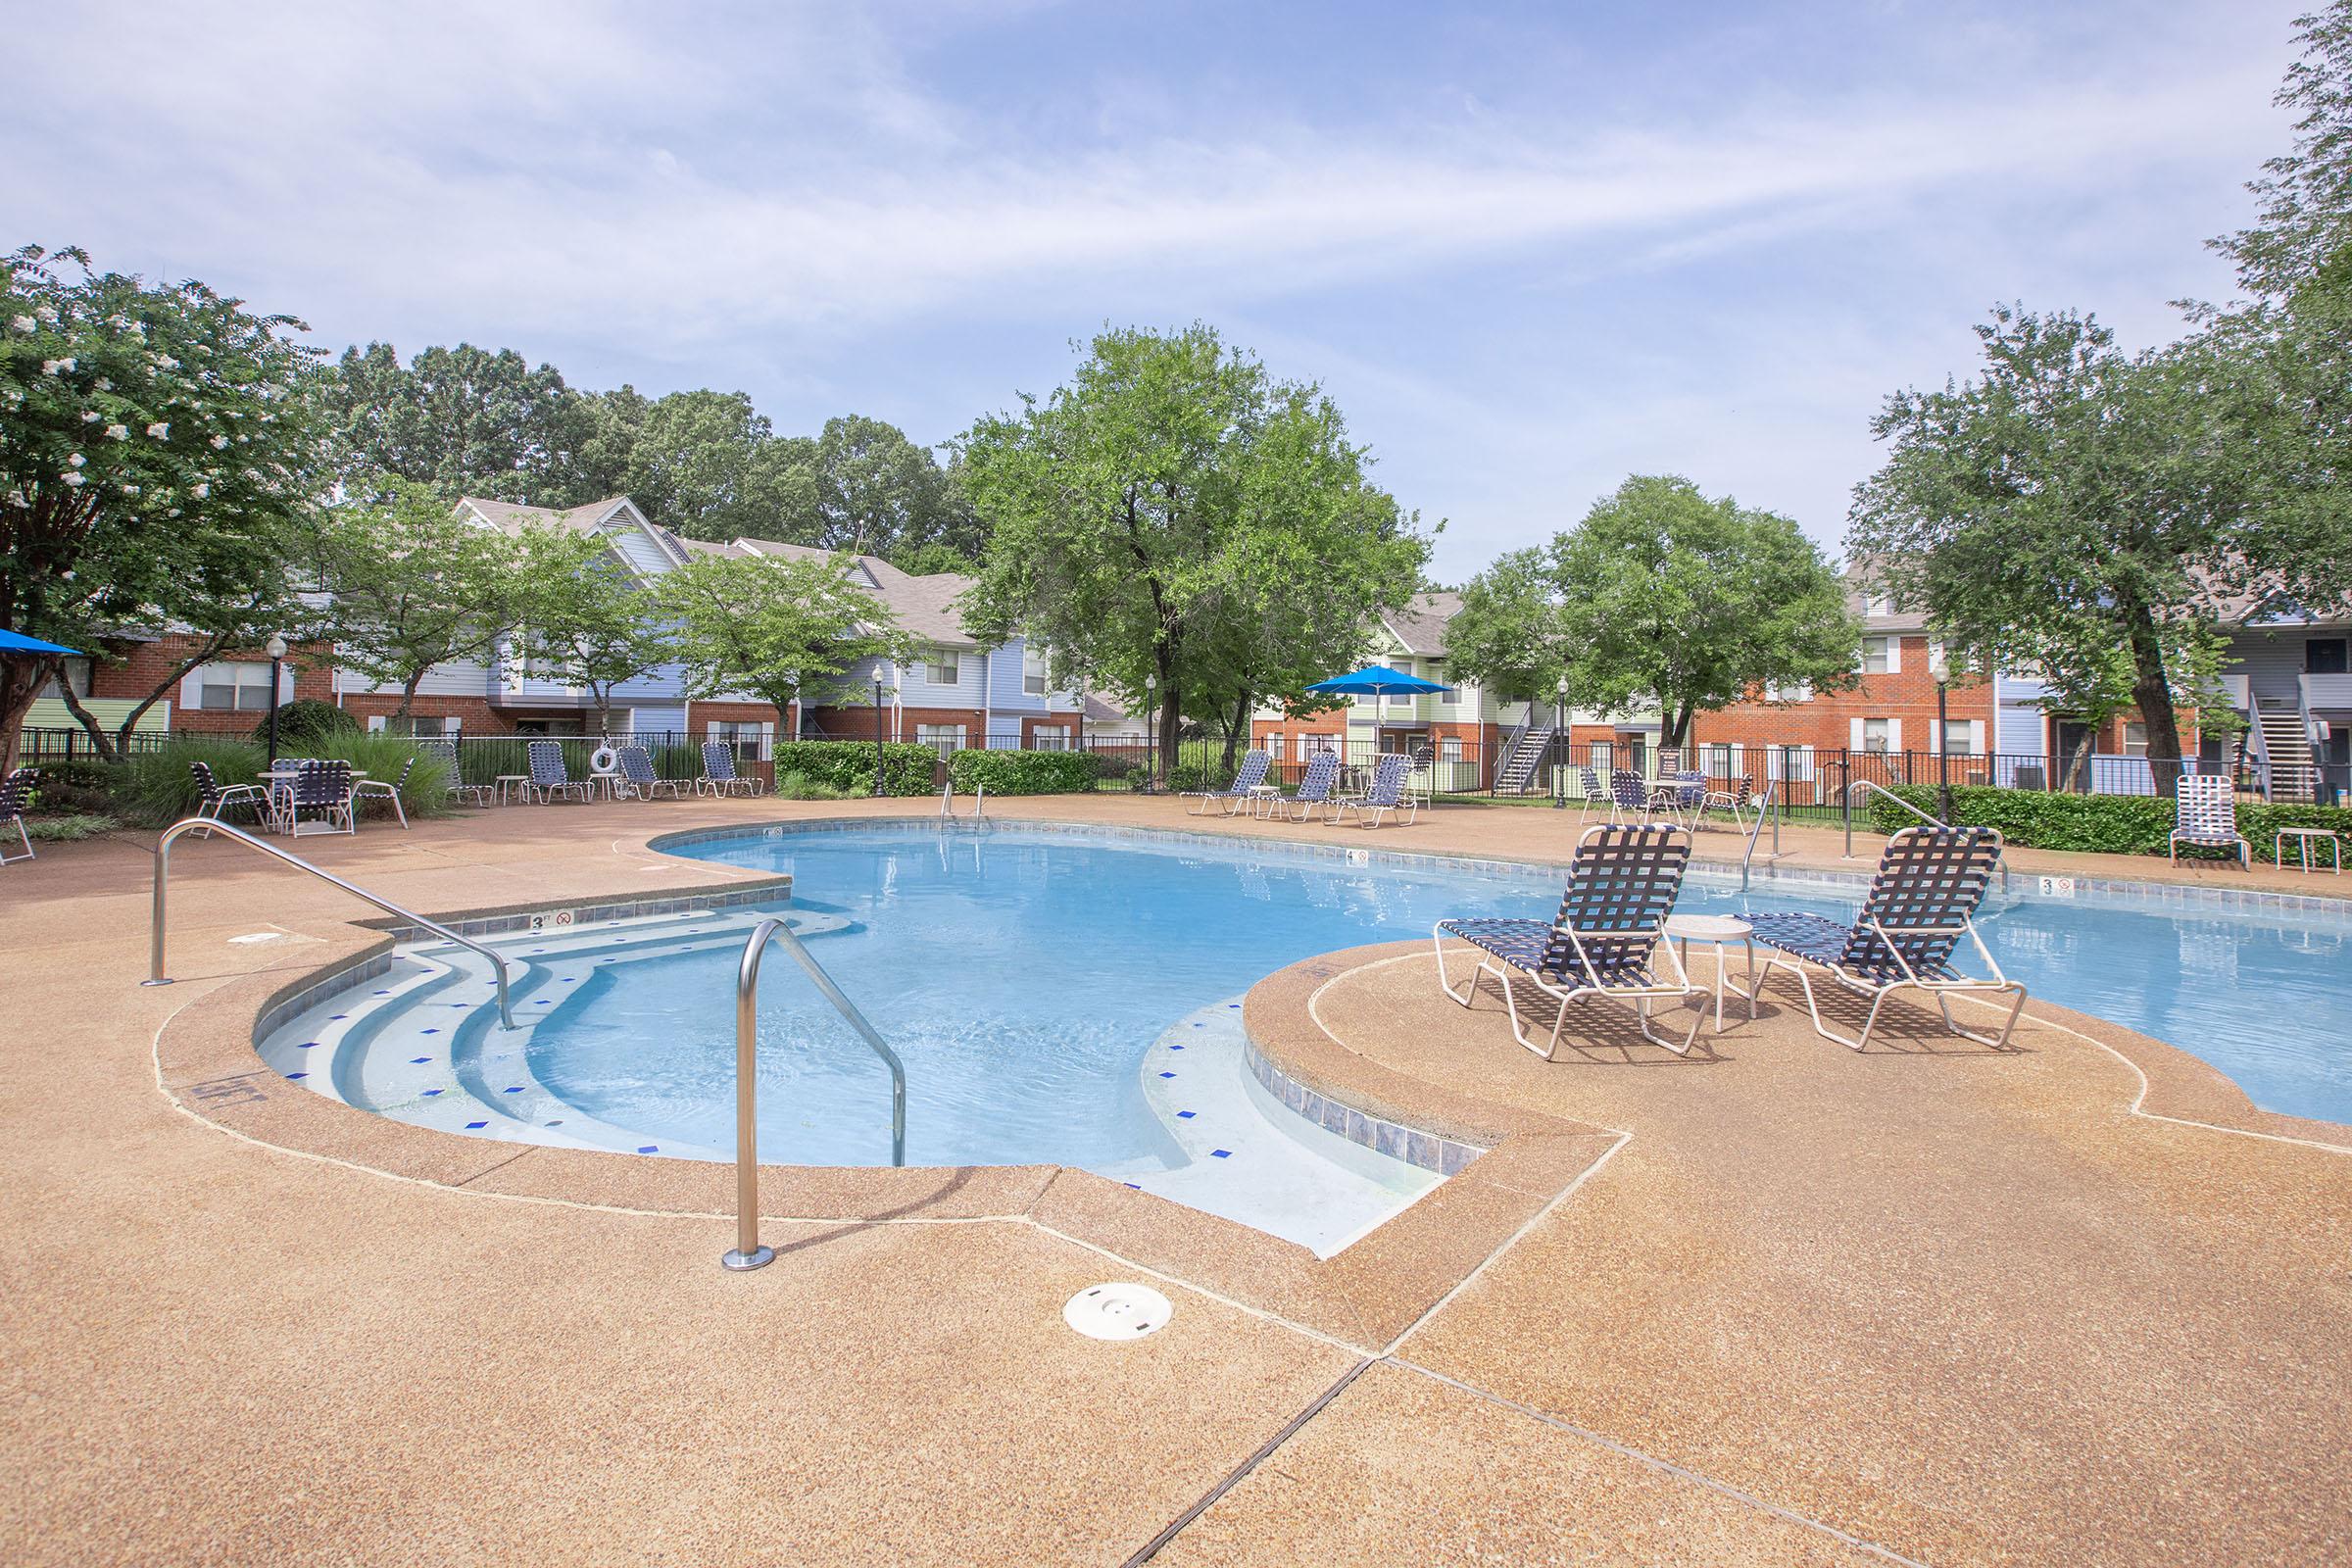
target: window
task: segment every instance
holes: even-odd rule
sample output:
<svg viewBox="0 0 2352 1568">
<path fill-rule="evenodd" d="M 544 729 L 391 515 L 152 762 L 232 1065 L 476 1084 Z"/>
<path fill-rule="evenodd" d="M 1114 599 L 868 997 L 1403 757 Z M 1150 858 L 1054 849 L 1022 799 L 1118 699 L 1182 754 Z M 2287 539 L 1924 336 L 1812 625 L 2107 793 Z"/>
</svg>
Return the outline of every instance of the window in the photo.
<svg viewBox="0 0 2352 1568">
<path fill-rule="evenodd" d="M 1764 700 L 1769 703 L 1780 704 L 1791 704 L 1809 701 L 1814 693 L 1809 681 L 1788 683 L 1767 683 L 1763 689 Z"/>
<path fill-rule="evenodd" d="M 1069 727 L 1065 725 L 1041 725 L 1032 730 L 1032 748 L 1039 751 L 1065 751 L 1070 749 Z"/>
<path fill-rule="evenodd" d="M 2127 721 L 2122 727 L 2122 756 L 2145 758 L 2148 754 L 2147 728 L 2144 722 Z"/>
<path fill-rule="evenodd" d="M 1268 734 L 1266 738 L 1266 750 L 1271 760 L 1282 760 L 1285 755 L 1285 736 L 1283 732 L 1277 731 Z"/>
<path fill-rule="evenodd" d="M 2312 638 L 2305 643 L 2306 671 L 2310 673 L 2346 673 L 2348 669 L 2348 653 L 2352 653 L 2352 638 Z"/>
<path fill-rule="evenodd" d="M 266 710 L 270 707 L 270 666 L 265 662 L 215 662 L 200 669 L 199 707 L 206 711 Z"/>
<path fill-rule="evenodd" d="M 729 745 L 740 761 L 760 760 L 767 725 L 760 721 L 711 721 L 707 728 L 707 739 Z"/>
<path fill-rule="evenodd" d="M 1025 694 L 1042 697 L 1047 694 L 1047 676 L 1041 672 L 1032 673 L 1025 670 L 1023 676 L 1023 689 Z"/>
<path fill-rule="evenodd" d="M 68 658 L 63 662 L 62 681 L 54 678 L 46 683 L 38 695 L 45 698 L 58 698 L 61 694 L 61 685 L 77 699 L 86 699 L 90 696 L 92 662 L 89 658 Z"/>
<path fill-rule="evenodd" d="M 1861 751 L 1884 754 L 1890 749 L 1890 723 L 1886 718 L 1866 718 L 1861 721 L 1862 744 Z"/>
<path fill-rule="evenodd" d="M 929 746 L 943 759 L 964 748 L 965 726 L 958 724 L 953 725 L 919 724 L 915 727 L 917 744 Z"/>
<path fill-rule="evenodd" d="M 1793 747 L 1771 746 L 1765 749 L 1766 761 L 1765 774 L 1768 779 L 1786 782 L 1809 782 L 1814 776 L 1814 759 L 1812 746 Z"/>
<path fill-rule="evenodd" d="M 1446 737 L 1441 739 L 1440 752 L 1441 760 L 1447 762 L 1460 762 L 1463 758 L 1463 743 L 1458 737 Z"/>
<path fill-rule="evenodd" d="M 1899 667 L 1896 640 L 1890 637 L 1870 637 L 1863 640 L 1862 674 L 1882 674 L 1895 672 Z"/>
<path fill-rule="evenodd" d="M 1975 723 L 1967 720 L 1948 720 L 1944 726 L 1944 751 L 1946 755 L 1963 757 L 1974 755 Z"/>
<path fill-rule="evenodd" d="M 932 656 L 927 664 L 928 679 L 935 685 L 955 686 L 960 684 L 960 668 L 958 655 L 952 651 L 943 651 Z"/>
</svg>

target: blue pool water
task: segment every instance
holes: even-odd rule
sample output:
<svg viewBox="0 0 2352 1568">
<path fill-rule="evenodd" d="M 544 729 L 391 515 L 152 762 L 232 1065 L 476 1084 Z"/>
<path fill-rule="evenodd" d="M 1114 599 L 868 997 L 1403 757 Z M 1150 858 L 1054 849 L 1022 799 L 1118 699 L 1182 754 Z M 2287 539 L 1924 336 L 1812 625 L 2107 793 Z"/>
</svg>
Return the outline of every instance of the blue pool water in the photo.
<svg viewBox="0 0 2352 1568">
<path fill-rule="evenodd" d="M 908 1160 L 917 1163 L 1058 1162 L 1111 1172 L 1167 1158 L 1166 1137 L 1143 1097 L 1139 1069 L 1146 1048 L 1184 1015 L 1301 957 L 1360 944 L 1421 936 L 1444 914 L 1551 914 L 1557 876 L 1430 872 L 1245 849 L 998 829 L 970 835 L 901 829 L 710 840 L 682 854 L 795 876 L 794 906 L 842 916 L 847 925 L 809 938 L 812 950 L 903 1054 L 909 1081 Z M 2296 1114 L 2352 1122 L 2352 980 L 2344 965 L 2352 927 L 2326 929 L 2233 916 L 2181 917 L 2070 901 L 2019 901 L 1993 907 L 1983 926 L 2002 964 L 2039 997 L 2103 1016 L 2184 1048 L 2229 1072 L 2260 1105 Z M 602 1119 L 670 1139 L 721 1148 L 732 1144 L 732 943 L 604 969 L 537 1030 L 528 1053 L 533 1073 L 562 1099 Z M 766 1157 L 801 1163 L 886 1162 L 885 1073 L 788 963 L 770 961 L 761 993 L 761 1135 Z M 1801 907 L 1847 919 L 1852 902 L 1766 893 L 1748 899 L 1692 881 L 1680 906 L 1695 913 Z"/>
</svg>

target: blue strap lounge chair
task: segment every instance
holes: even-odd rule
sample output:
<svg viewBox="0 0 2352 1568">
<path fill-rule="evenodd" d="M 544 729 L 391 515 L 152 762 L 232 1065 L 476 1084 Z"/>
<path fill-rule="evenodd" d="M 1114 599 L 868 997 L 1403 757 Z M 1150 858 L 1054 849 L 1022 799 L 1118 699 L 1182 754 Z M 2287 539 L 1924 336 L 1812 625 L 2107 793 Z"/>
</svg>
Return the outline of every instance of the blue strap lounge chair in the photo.
<svg viewBox="0 0 2352 1568">
<path fill-rule="evenodd" d="M 1312 754 L 1298 788 L 1292 795 L 1274 798 L 1269 804 L 1269 815 L 1278 810 L 1296 821 L 1304 821 L 1315 809 L 1332 808 L 1340 767 L 1338 753 L 1325 751 Z"/>
<path fill-rule="evenodd" d="M 1579 773 L 1582 799 L 1580 804 L 1579 822 L 1581 826 L 1596 811 L 1602 813 L 1605 819 L 1611 813 L 1613 802 L 1602 781 L 1599 767 L 1587 765 L 1580 768 Z"/>
<path fill-rule="evenodd" d="M 1901 830 L 1889 838 L 1867 897 L 1850 926 L 1812 913 L 1769 912 L 1746 915 L 1756 941 L 1773 950 L 1755 983 L 1758 991 L 1776 968 L 1785 968 L 1799 981 L 1817 1033 L 1858 1052 L 1864 1050 L 1883 1004 L 1892 993 L 1909 988 L 1934 995 L 1950 1033 L 1997 1049 L 2004 1049 L 2027 1000 L 2026 986 L 2005 977 L 1972 922 L 2002 856 L 2001 834 L 1982 827 L 1937 828 L 1924 825 Z M 1846 1038 L 1822 1022 L 1808 968 L 1818 966 L 1845 991 L 1872 999 L 1859 1038 Z M 1954 993 L 2015 998 L 1996 1036 L 1964 1029 L 1953 1019 L 1948 1003 Z M 1990 977 L 1968 976 L 1950 962 L 1963 937 L 1973 943 Z"/>
<path fill-rule="evenodd" d="M 1647 787 L 1639 773 L 1630 769 L 1619 768 L 1611 771 L 1609 791 L 1611 809 L 1610 820 L 1618 822 L 1645 822 L 1649 819 L 1651 799 Z"/>
<path fill-rule="evenodd" d="M 621 778 L 619 793 L 625 797 L 650 800 L 666 790 L 672 799 L 681 799 L 685 785 L 682 781 L 662 779 L 657 776 L 647 748 L 641 744 L 627 744 L 618 749 L 617 757 Z"/>
<path fill-rule="evenodd" d="M 441 761 L 445 767 L 444 786 L 446 793 L 472 805 L 487 806 L 496 801 L 497 787 L 491 783 L 468 784 L 463 780 L 457 742 L 447 740 L 421 740 L 416 743 L 419 754 Z"/>
<path fill-rule="evenodd" d="M 352 793 L 355 806 L 360 797 L 378 796 L 388 799 L 404 831 L 408 829 L 402 793 L 405 789 L 416 765 L 416 758 L 413 754 L 404 763 L 396 781 L 361 780 L 353 784 Z"/>
<path fill-rule="evenodd" d="M 251 810 L 259 824 L 274 825 L 275 814 L 270 793 L 259 784 L 247 783 L 221 785 L 206 761 L 190 762 L 190 769 L 198 794 L 197 818 L 224 821 L 230 811 L 242 809 Z"/>
<path fill-rule="evenodd" d="M 529 775 L 528 790 L 537 796 L 541 804 L 548 804 L 560 797 L 571 797 L 584 802 L 589 799 L 589 784 L 571 779 L 561 744 L 551 740 L 533 740 L 526 747 Z"/>
<path fill-rule="evenodd" d="M 1246 753 L 1230 785 L 1226 789 L 1183 792 L 1181 797 L 1199 801 L 1191 814 L 1203 815 L 1212 804 L 1221 805 L 1226 815 L 1257 803 L 1270 761 L 1267 752 L 1253 749 Z"/>
<path fill-rule="evenodd" d="M 2177 827 L 2168 835 L 2168 861 L 2178 864 L 2178 852 L 2182 845 L 2232 850 L 2245 869 L 2250 870 L 2251 844 L 2236 829 L 2234 784 L 2226 774 L 2188 774 L 2178 779 L 2176 800 Z"/>
<path fill-rule="evenodd" d="M 293 836 L 323 833 L 356 833 L 352 771 L 349 761 L 337 760 L 311 760 L 300 763 L 284 808 L 289 831 Z"/>
<path fill-rule="evenodd" d="M 39 776 L 37 770 L 26 766 L 12 770 L 0 784 L 0 830 L 13 825 L 23 847 L 23 854 L 9 855 L 0 847 L 0 864 L 35 858 L 24 817 Z"/>
<path fill-rule="evenodd" d="M 1407 826 L 1416 820 L 1420 802 L 1408 789 L 1413 760 L 1404 754 L 1383 754 L 1377 759 L 1371 782 L 1360 795 L 1340 797 L 1330 819 L 1335 823 L 1352 811 L 1362 819 L 1361 825 L 1368 828 L 1378 827 L 1383 817 L 1394 812 L 1402 812 Z"/>
<path fill-rule="evenodd" d="M 701 747 L 704 774 L 694 783 L 697 796 L 707 793 L 713 796 L 759 795 L 762 788 L 762 780 L 737 772 L 735 751 L 732 745 L 723 741 L 707 741 Z"/>
<path fill-rule="evenodd" d="M 1644 1038 L 1681 1056 L 1690 1052 L 1705 1012 L 1695 1007 L 1690 1030 L 1679 1043 L 1651 1029 L 1650 1003 L 1703 997 L 1703 990 L 1691 983 L 1672 943 L 1661 939 L 1690 857 L 1690 835 L 1682 828 L 1657 825 L 1604 824 L 1588 829 L 1580 838 L 1559 910 L 1552 920 L 1481 918 L 1441 920 L 1432 928 L 1442 988 L 1465 1007 L 1473 1005 L 1479 975 L 1491 973 L 1500 979 L 1515 1040 L 1547 1060 L 1554 1059 L 1569 1004 L 1594 996 L 1632 1004 Z M 1557 1009 L 1548 1041 L 1540 1045 L 1527 1033 L 1518 1008 L 1513 974 L 1555 1001 Z M 1481 951 L 1478 968 L 1461 991 L 1452 987 L 1446 970 L 1446 940 L 1450 936 Z"/>
</svg>

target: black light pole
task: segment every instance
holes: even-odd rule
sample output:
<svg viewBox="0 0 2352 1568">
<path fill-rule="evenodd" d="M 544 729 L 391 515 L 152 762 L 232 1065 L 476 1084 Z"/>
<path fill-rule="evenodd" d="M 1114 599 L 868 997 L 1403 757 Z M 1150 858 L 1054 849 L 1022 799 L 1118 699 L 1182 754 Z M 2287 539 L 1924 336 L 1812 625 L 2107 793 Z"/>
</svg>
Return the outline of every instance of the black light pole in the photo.
<svg viewBox="0 0 2352 1568">
<path fill-rule="evenodd" d="M 1555 691 L 1555 719 L 1553 745 L 1561 748 L 1561 756 L 1564 760 L 1567 754 L 1563 737 L 1566 730 L 1566 717 L 1567 678 L 1564 673 L 1558 679 Z M 1551 767 L 1555 809 L 1564 809 L 1567 803 L 1563 768 L 1555 761 Z M 1552 747 L 1546 746 L 1546 760 L 1551 759 Z"/>
<path fill-rule="evenodd" d="M 272 633 L 265 648 L 270 658 L 270 700 L 267 748 L 269 768 L 274 770 L 277 757 L 278 737 L 278 716 L 282 662 L 289 647 L 281 634 Z"/>
<path fill-rule="evenodd" d="M 1938 817 L 1947 824 L 1952 823 L 1954 812 L 1949 779 L 1948 715 L 1947 711 L 1949 668 L 1943 648 L 1938 644 L 1931 644 L 1929 665 L 1937 693 L 1936 746 L 1939 771 L 1938 794 Z"/>
<path fill-rule="evenodd" d="M 886 733 L 883 710 L 883 682 L 877 677 L 874 684 L 875 737 L 877 762 L 873 793 L 877 797 L 884 795 L 885 742 Z"/>
<path fill-rule="evenodd" d="M 1158 717 L 1155 699 L 1156 673 L 1148 673 L 1146 678 L 1147 759 L 1147 770 L 1143 793 L 1155 793 L 1156 777 L 1156 738 L 1158 727 Z"/>
</svg>

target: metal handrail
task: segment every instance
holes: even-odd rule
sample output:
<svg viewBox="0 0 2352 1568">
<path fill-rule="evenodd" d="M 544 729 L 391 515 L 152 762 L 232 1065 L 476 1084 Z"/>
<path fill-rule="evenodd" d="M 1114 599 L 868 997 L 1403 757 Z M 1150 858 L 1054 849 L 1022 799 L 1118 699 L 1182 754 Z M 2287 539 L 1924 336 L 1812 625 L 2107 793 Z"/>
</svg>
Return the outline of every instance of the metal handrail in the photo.
<svg viewBox="0 0 2352 1568">
<path fill-rule="evenodd" d="M 1892 792 L 1870 780 L 1854 780 L 1846 786 L 1844 793 L 1844 858 L 1852 858 L 1853 800 L 1855 790 L 1868 791 L 1882 796 L 1919 818 L 1928 825 L 1946 831 L 1952 831 L 1952 825 L 1928 813 Z M 2010 869 L 2006 862 L 2006 847 L 2004 843 L 1996 859 L 2004 898 L 2009 894 Z"/>
<path fill-rule="evenodd" d="M 1779 837 L 1780 818 L 1773 808 L 1774 794 L 1781 780 L 1768 778 L 1763 792 L 1756 800 L 1757 814 L 1747 830 L 1747 845 L 1742 857 L 1741 892 L 1748 891 L 1752 860 L 1766 817 L 1772 817 L 1773 843 L 1772 858 L 1776 860 L 1781 855 Z"/>
<path fill-rule="evenodd" d="M 943 787 L 940 813 L 941 820 L 955 819 L 956 814 L 953 808 L 954 788 L 951 783 Z M 976 787 L 975 806 L 970 818 L 979 821 L 984 816 L 985 801 L 985 784 Z"/>
<path fill-rule="evenodd" d="M 329 883 L 420 929 L 428 931 L 487 958 L 494 968 L 497 1001 L 503 1027 L 515 1028 L 510 1004 L 507 961 L 492 950 L 328 872 L 233 825 L 201 816 L 182 819 L 163 831 L 157 846 L 152 899 L 151 976 L 141 984 L 155 987 L 173 983 L 166 974 L 167 893 L 171 845 L 182 834 L 199 829 L 223 835 Z"/>
<path fill-rule="evenodd" d="M 722 1255 L 722 1266 L 739 1271 L 757 1269 L 773 1260 L 773 1251 L 759 1241 L 759 1188 L 756 1119 L 757 989 L 760 961 L 769 941 L 779 938 L 821 993 L 890 1068 L 893 1088 L 893 1166 L 905 1166 L 906 1075 L 900 1058 L 782 919 L 766 916 L 754 928 L 742 952 L 737 982 L 737 1246 Z"/>
</svg>

